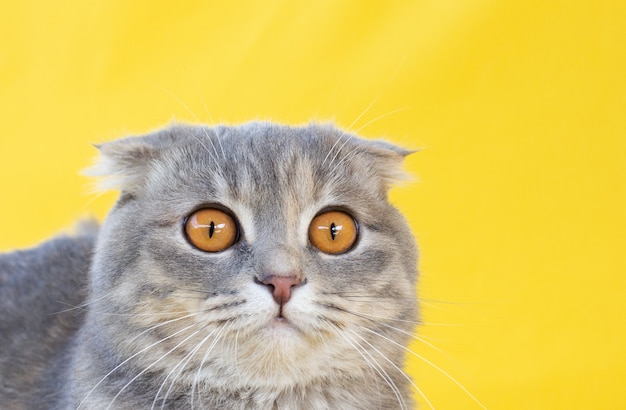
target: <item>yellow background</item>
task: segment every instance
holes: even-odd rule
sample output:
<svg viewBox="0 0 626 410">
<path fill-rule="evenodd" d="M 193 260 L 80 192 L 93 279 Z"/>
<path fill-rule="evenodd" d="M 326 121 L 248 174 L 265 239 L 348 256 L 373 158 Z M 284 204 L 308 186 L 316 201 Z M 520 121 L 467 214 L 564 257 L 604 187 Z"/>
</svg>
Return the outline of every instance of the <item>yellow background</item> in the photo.
<svg viewBox="0 0 626 410">
<path fill-rule="evenodd" d="M 31 246 L 72 225 L 77 217 L 94 214 L 103 219 L 116 194 L 96 197 L 87 193 L 88 181 L 77 173 L 97 154 L 90 144 L 160 127 L 174 120 L 237 123 L 257 118 L 293 123 L 330 119 L 367 137 L 382 137 L 422 151 L 407 160 L 407 169 L 416 175 L 417 183 L 394 190 L 392 199 L 407 214 L 422 249 L 420 295 L 424 300 L 424 325 L 418 332 L 442 352 L 416 341 L 414 350 L 449 373 L 489 409 L 626 409 L 625 379 L 626 237 L 626 3 L 622 1 L 419 1 L 397 2 L 327 1 L 250 1 L 231 6 L 226 1 L 161 3 L 152 1 L 4 2 L 0 18 L 0 250 Z M 413 357 L 408 368 L 436 409 L 469 409 L 480 408 L 459 386 L 425 362 Z"/>
</svg>

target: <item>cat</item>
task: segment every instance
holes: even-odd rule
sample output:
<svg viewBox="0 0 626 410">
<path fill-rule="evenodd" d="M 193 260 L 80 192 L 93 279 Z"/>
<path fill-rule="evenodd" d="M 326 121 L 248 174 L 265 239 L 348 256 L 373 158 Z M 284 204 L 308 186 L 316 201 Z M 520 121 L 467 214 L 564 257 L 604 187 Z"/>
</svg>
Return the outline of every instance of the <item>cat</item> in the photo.
<svg viewBox="0 0 626 410">
<path fill-rule="evenodd" d="M 401 164 L 409 152 L 390 143 L 363 139 L 328 125 L 312 124 L 296 127 L 263 122 L 254 122 L 236 126 L 209 126 L 176 124 L 144 136 L 130 137 L 99 145 L 101 159 L 91 170 L 105 189 L 118 189 L 121 195 L 100 228 L 69 236 L 59 236 L 35 248 L 0 255 L 0 404 L 9 409 L 411 409 L 414 384 L 402 369 L 411 336 L 418 321 L 417 290 L 417 246 L 406 220 L 388 201 L 388 188 L 404 175 Z"/>
</svg>

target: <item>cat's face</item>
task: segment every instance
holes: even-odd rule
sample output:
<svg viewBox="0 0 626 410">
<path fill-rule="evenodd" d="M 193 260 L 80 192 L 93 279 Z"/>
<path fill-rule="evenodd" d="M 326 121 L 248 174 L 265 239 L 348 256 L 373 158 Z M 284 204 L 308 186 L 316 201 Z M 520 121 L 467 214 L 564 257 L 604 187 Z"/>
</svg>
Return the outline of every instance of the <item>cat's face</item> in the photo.
<svg viewBox="0 0 626 410">
<path fill-rule="evenodd" d="M 111 343 L 112 363 L 130 358 L 126 365 L 165 373 L 171 378 L 198 386 L 211 379 L 211 386 L 257 386 L 281 388 L 310 382 L 314 378 L 333 379 L 334 375 L 350 372 L 356 376 L 375 371 L 369 361 L 384 362 L 383 355 L 401 366 L 404 353 L 395 343 L 404 344 L 412 328 L 415 318 L 416 253 L 412 237 L 403 218 L 387 201 L 387 188 L 398 175 L 404 152 L 390 145 L 358 139 L 330 127 L 313 126 L 296 128 L 257 123 L 238 127 L 205 128 L 177 126 L 143 138 L 122 140 L 102 146 L 103 172 L 121 188 L 121 198 L 103 225 L 93 271 L 92 318 L 103 326 L 102 343 Z"/>
</svg>

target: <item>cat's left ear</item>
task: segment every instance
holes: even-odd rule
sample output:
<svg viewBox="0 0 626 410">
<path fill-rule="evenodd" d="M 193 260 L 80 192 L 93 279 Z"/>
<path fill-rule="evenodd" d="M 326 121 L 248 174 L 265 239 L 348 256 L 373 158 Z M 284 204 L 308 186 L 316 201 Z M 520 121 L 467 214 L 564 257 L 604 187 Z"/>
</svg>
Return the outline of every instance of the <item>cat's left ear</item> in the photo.
<svg viewBox="0 0 626 410">
<path fill-rule="evenodd" d="M 410 155 L 420 151 L 421 150 L 409 150 L 384 140 L 368 140 L 369 145 L 375 148 L 379 148 L 380 150 L 385 151 L 389 154 L 396 155 L 398 156 L 401 162 L 405 158 Z"/>
<path fill-rule="evenodd" d="M 99 177 L 97 185 L 99 190 L 104 190 L 119 189 L 120 191 L 137 194 L 143 184 L 145 169 L 147 165 L 155 155 L 154 148 L 142 141 L 141 138 L 127 138 L 95 146 L 99 149 L 100 157 L 95 166 L 88 170 L 89 175 Z"/>
<path fill-rule="evenodd" d="M 366 152 L 370 160 L 370 165 L 380 182 L 380 189 L 385 195 L 393 185 L 403 181 L 408 181 L 414 179 L 403 168 L 404 161 L 406 157 L 419 151 L 420 150 L 409 150 L 383 140 L 369 140 L 365 142 L 366 148 Z"/>
<path fill-rule="evenodd" d="M 100 156 L 94 165 L 83 172 L 86 175 L 98 178 L 96 186 L 97 191 L 119 190 L 124 193 L 137 194 L 143 189 L 147 178 L 149 165 L 160 157 L 164 148 L 171 144 L 173 138 L 172 133 L 160 131 L 149 135 L 138 137 L 129 137 L 102 144 L 96 146 L 99 150 Z"/>
</svg>

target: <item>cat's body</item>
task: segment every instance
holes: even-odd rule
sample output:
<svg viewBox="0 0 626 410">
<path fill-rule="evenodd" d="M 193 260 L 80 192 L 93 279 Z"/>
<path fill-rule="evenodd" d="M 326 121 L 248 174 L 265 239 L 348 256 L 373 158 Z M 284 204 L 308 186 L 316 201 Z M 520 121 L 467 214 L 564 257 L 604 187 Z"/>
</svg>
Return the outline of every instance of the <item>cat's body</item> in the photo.
<svg viewBox="0 0 626 410">
<path fill-rule="evenodd" d="M 417 255 L 411 233 L 403 218 L 387 201 L 387 190 L 398 175 L 405 152 L 389 144 L 362 140 L 327 126 L 289 127 L 253 122 L 239 127 L 205 127 L 175 126 L 142 138 L 126 139 L 103 145 L 100 173 L 121 190 L 121 197 L 97 235 L 57 239 L 32 250 L 0 256 L 0 404 L 7 409 L 160 409 L 411 409 L 411 382 L 402 370 L 407 344 L 417 319 L 415 291 Z"/>
</svg>

